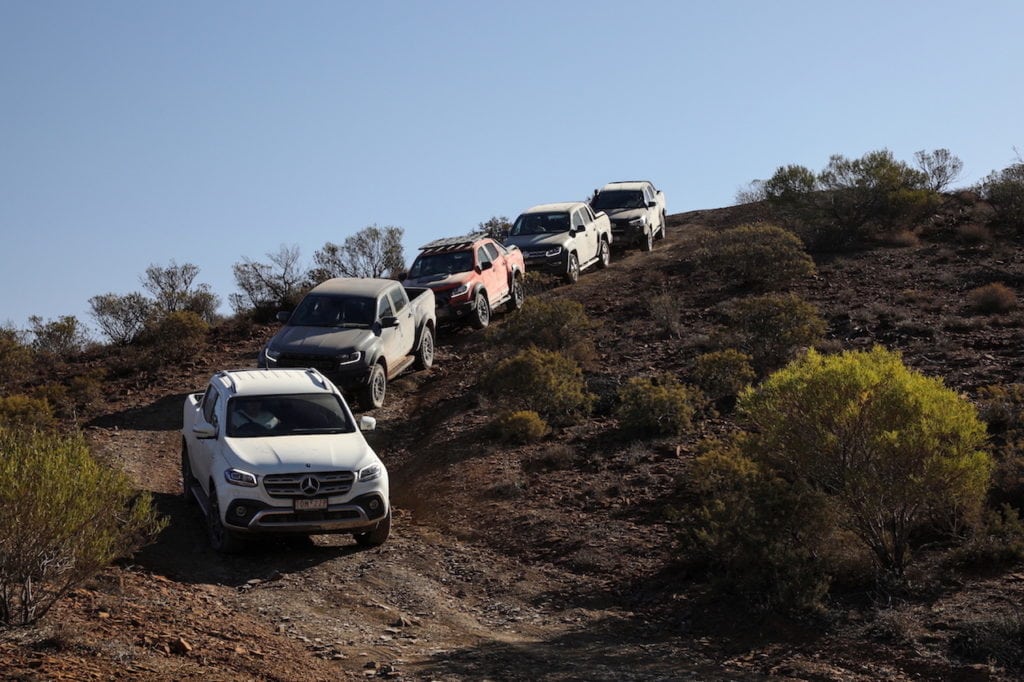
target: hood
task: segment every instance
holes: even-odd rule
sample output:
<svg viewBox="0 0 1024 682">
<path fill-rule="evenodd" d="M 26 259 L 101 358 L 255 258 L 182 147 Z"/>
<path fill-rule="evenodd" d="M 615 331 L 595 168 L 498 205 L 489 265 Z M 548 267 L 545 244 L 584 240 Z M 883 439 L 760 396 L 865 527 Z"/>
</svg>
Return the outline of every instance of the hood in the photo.
<svg viewBox="0 0 1024 682">
<path fill-rule="evenodd" d="M 621 209 L 606 209 L 605 212 L 611 220 L 620 221 L 631 220 L 639 218 L 646 214 L 646 209 L 626 208 Z"/>
<path fill-rule="evenodd" d="M 507 244 L 516 246 L 523 251 L 540 248 L 547 248 L 559 246 L 565 247 L 570 239 L 568 232 L 560 232 L 558 233 L 548 233 L 532 235 L 522 235 L 509 237 L 506 241 Z"/>
<path fill-rule="evenodd" d="M 298 470 L 320 471 L 338 469 L 356 470 L 380 461 L 366 442 L 360 431 L 344 434 L 310 434 L 253 438 L 228 438 L 227 442 L 235 459 L 234 465 L 251 471 L 255 470 L 262 474 L 281 473 Z"/>
<path fill-rule="evenodd" d="M 268 347 L 279 352 L 312 354 L 328 356 L 351 350 L 366 350 L 377 338 L 372 330 L 363 328 L 339 328 L 285 325 L 269 342 Z"/>
<path fill-rule="evenodd" d="M 443 290 L 467 283 L 471 279 L 474 274 L 473 272 L 461 272 L 448 275 L 441 273 L 413 279 L 413 278 L 408 279 L 403 282 L 403 286 L 426 286 L 436 290 Z"/>
</svg>

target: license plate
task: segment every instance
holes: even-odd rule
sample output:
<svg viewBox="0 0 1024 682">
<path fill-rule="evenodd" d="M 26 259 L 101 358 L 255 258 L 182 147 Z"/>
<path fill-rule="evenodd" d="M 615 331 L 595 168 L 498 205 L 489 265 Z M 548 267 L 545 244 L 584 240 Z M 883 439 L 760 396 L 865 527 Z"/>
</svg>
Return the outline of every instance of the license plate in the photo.
<svg viewBox="0 0 1024 682">
<path fill-rule="evenodd" d="M 318 498 L 314 499 L 294 499 L 294 507 L 296 511 L 315 511 L 326 510 L 328 505 L 328 500 L 325 498 Z"/>
</svg>

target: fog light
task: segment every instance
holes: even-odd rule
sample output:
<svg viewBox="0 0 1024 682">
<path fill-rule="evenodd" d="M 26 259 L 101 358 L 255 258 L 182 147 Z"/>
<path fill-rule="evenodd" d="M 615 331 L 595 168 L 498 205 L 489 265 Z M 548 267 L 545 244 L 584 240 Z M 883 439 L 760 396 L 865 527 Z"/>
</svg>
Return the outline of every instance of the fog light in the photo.
<svg viewBox="0 0 1024 682">
<path fill-rule="evenodd" d="M 376 498 L 373 499 L 368 502 L 368 508 L 372 511 L 377 511 L 380 507 L 380 500 Z"/>
<path fill-rule="evenodd" d="M 247 508 L 242 505 L 238 505 L 235 509 L 235 515 L 240 518 L 246 517 L 248 513 Z"/>
</svg>

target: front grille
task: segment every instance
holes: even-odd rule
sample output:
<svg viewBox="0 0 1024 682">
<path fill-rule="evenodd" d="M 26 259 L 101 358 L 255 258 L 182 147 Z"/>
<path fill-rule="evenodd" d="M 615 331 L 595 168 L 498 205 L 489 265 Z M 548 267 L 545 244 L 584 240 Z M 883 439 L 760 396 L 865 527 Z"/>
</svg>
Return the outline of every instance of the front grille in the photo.
<svg viewBox="0 0 1024 682">
<path fill-rule="evenodd" d="M 281 498 L 308 497 L 303 491 L 302 482 L 309 477 L 315 478 L 319 486 L 319 491 L 312 497 L 321 497 L 347 494 L 354 483 L 355 475 L 352 471 L 336 471 L 332 472 L 277 474 L 266 475 L 263 479 L 263 486 L 270 497 Z"/>
<path fill-rule="evenodd" d="M 314 368 L 321 372 L 326 373 L 333 372 L 337 367 L 337 362 L 333 358 L 321 355 L 309 354 L 282 353 L 277 361 L 277 366 L 285 368 Z"/>
</svg>

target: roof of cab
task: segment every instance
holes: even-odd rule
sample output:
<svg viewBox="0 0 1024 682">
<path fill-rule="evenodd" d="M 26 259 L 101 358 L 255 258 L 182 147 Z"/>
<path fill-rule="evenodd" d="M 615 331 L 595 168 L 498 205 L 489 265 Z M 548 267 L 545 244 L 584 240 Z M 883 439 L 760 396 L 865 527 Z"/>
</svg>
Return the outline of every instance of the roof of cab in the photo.
<svg viewBox="0 0 1024 682">
<path fill-rule="evenodd" d="M 342 278 L 329 279 L 319 284 L 312 289 L 310 293 L 327 294 L 342 294 L 355 296 L 376 297 L 389 288 L 399 283 L 395 280 L 387 279 L 361 278 Z"/>
<path fill-rule="evenodd" d="M 568 212 L 586 204 L 583 202 L 562 202 L 558 203 L 553 203 L 537 205 L 529 208 L 522 213 L 562 212 Z"/>
<path fill-rule="evenodd" d="M 601 191 L 614 190 L 641 190 L 646 186 L 652 185 L 647 181 L 620 181 L 606 184 L 605 186 L 601 188 Z"/>
<path fill-rule="evenodd" d="M 227 370 L 216 373 L 211 381 L 217 383 L 233 395 L 273 395 L 334 392 L 334 387 L 324 376 L 314 369 L 286 368 L 260 369 Z"/>
</svg>

